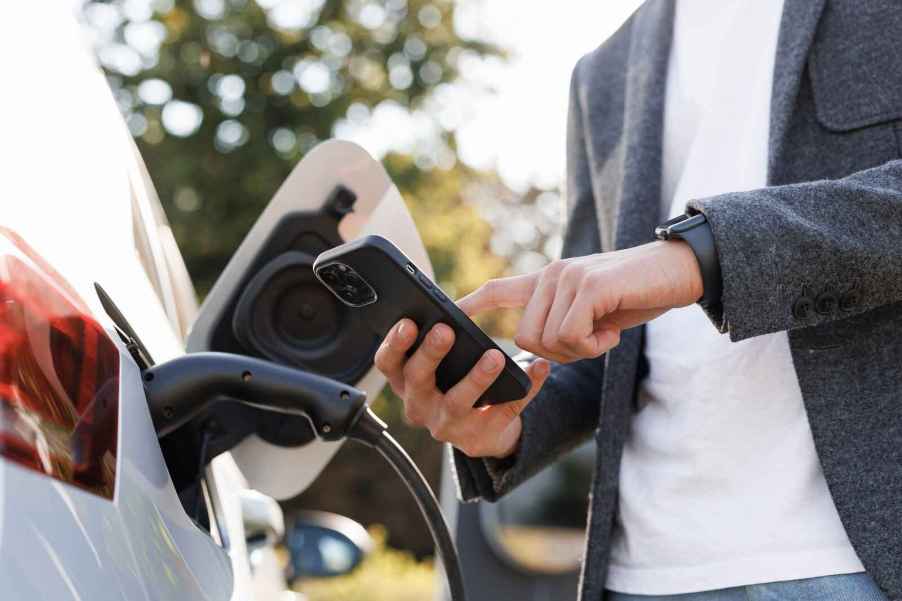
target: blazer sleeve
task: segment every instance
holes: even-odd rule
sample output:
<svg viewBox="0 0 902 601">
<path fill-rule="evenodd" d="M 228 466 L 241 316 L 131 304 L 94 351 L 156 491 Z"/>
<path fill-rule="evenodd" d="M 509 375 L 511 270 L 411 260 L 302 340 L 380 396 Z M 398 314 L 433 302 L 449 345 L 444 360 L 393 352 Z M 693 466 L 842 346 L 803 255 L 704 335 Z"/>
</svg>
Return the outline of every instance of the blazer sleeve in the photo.
<svg viewBox="0 0 902 601">
<path fill-rule="evenodd" d="M 460 498 L 466 501 L 482 499 L 494 501 L 588 438 L 597 426 L 604 367 L 604 357 L 562 365 L 554 364 L 543 388 L 522 413 L 523 429 L 517 452 L 503 460 L 470 458 L 453 448 L 452 461 Z M 564 257 L 589 254 L 600 251 L 599 229 L 591 183 L 587 150 L 577 90 L 578 64 L 571 79 L 567 142 L 567 222 L 562 253 Z"/>
<path fill-rule="evenodd" d="M 770 187 L 751 191 L 725 194 L 689 202 L 688 210 L 704 212 L 710 224 L 721 266 L 723 290 L 721 307 L 708 313 L 715 325 L 735 341 L 772 332 L 815 326 L 902 301 L 902 160 L 895 160 L 844 178 Z"/>
</svg>

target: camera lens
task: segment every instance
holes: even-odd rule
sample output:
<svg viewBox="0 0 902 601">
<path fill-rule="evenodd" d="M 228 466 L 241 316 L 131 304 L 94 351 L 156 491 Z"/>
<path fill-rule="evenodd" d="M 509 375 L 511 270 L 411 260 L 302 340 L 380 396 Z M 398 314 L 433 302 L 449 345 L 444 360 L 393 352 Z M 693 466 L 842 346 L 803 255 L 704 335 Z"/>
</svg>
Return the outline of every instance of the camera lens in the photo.
<svg viewBox="0 0 902 601">
<path fill-rule="evenodd" d="M 366 284 L 363 279 L 354 273 L 350 272 L 345 274 L 344 283 L 349 286 L 354 287 L 365 286 Z"/>
<path fill-rule="evenodd" d="M 325 283 L 330 284 L 334 284 L 338 282 L 339 278 L 335 270 L 331 266 L 327 266 L 319 270 L 319 274 L 321 278 Z"/>
</svg>

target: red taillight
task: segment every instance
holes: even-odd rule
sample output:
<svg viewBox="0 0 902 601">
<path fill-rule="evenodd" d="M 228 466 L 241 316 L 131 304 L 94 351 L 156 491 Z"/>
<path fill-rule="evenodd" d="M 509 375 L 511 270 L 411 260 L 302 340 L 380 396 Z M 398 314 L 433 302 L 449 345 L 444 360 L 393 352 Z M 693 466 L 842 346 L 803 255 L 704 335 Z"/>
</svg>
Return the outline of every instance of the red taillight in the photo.
<svg viewBox="0 0 902 601">
<path fill-rule="evenodd" d="M 26 467 L 108 498 L 113 498 L 115 480 L 118 418 L 119 350 L 103 329 L 90 315 L 89 309 L 73 289 L 15 233 L 0 226 L 0 456 Z"/>
</svg>

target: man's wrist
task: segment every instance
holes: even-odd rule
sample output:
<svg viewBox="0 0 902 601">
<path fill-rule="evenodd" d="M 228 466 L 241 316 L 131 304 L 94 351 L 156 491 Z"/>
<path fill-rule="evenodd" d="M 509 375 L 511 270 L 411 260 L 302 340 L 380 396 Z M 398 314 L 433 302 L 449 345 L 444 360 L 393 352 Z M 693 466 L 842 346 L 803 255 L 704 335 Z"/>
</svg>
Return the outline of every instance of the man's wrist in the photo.
<svg viewBox="0 0 902 601">
<path fill-rule="evenodd" d="M 661 224 L 655 231 L 656 236 L 659 240 L 672 241 L 683 241 L 688 245 L 696 258 L 701 277 L 703 291 L 697 302 L 706 308 L 712 308 L 720 304 L 722 293 L 722 281 L 719 261 L 712 231 L 706 217 L 699 212 L 693 215 L 685 214 Z"/>
<path fill-rule="evenodd" d="M 674 239 L 660 242 L 671 253 L 675 254 L 679 272 L 686 275 L 682 280 L 688 290 L 688 296 L 681 294 L 680 297 L 690 299 L 687 304 L 696 303 L 700 301 L 703 295 L 704 289 L 703 279 L 697 258 L 691 247 L 686 241 L 679 239 Z"/>
<path fill-rule="evenodd" d="M 505 438 L 514 441 L 499 449 L 493 454 L 486 458 L 501 461 L 510 460 L 516 453 L 519 448 L 522 435 L 522 418 L 518 415 L 511 423 L 501 437 L 503 439 Z"/>
</svg>

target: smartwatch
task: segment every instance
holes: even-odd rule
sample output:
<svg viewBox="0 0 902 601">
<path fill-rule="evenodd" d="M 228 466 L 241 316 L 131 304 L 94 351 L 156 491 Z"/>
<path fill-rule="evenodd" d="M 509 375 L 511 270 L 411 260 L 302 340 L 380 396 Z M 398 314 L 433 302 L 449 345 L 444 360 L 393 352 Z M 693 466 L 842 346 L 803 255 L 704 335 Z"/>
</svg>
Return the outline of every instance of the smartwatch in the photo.
<svg viewBox="0 0 902 601">
<path fill-rule="evenodd" d="M 654 236 L 659 240 L 683 240 L 689 245 L 696 257 L 700 268 L 703 284 L 703 294 L 698 303 L 706 309 L 712 309 L 720 305 L 722 293 L 722 283 L 720 265 L 711 228 L 704 214 L 700 213 L 684 214 L 669 220 L 656 227 Z"/>
</svg>

